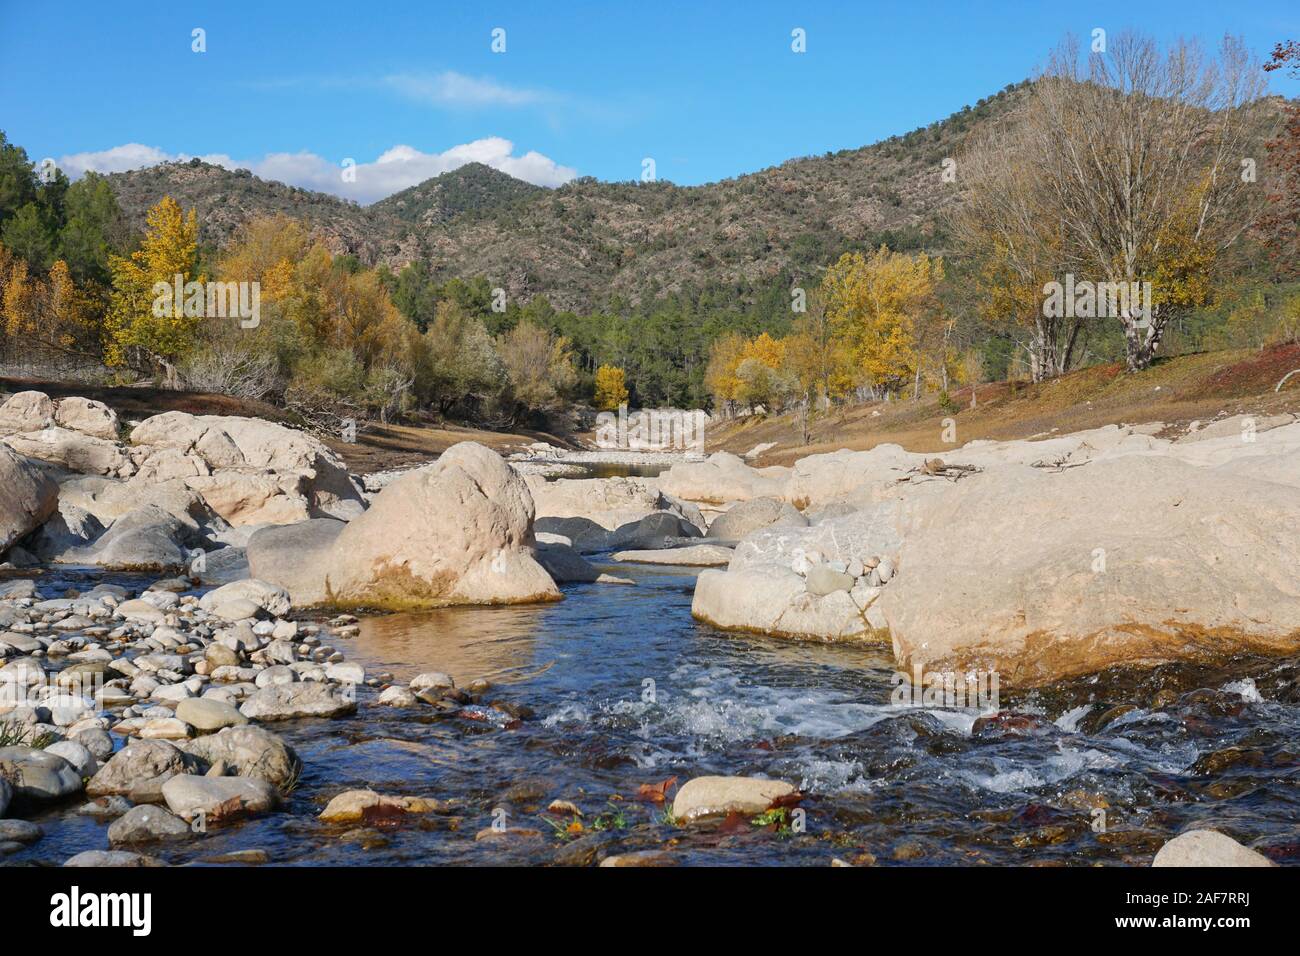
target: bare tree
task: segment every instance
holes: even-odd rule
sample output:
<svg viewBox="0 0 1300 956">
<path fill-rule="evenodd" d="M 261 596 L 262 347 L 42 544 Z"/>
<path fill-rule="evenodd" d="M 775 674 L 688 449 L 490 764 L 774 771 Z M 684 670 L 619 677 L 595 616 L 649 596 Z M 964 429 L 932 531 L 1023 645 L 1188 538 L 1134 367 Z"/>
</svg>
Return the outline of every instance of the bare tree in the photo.
<svg viewBox="0 0 1300 956">
<path fill-rule="evenodd" d="M 1042 286 L 1062 272 L 1061 223 L 1053 215 L 1046 185 L 1033 159 L 1033 145 L 1029 128 L 1027 104 L 1002 119 L 987 125 L 972 136 L 960 160 L 958 178 L 963 187 L 963 202 L 954 205 L 950 225 L 954 238 L 979 265 L 974 276 L 983 317 L 996 324 L 1010 323 L 1024 330 L 1028 340 L 1022 343 L 1033 382 L 1069 371 L 1084 319 L 1052 316 L 1042 306 Z"/>
<path fill-rule="evenodd" d="M 1147 316 L 1130 297 L 1120 307 L 1129 370 L 1145 368 L 1153 359 L 1171 314 L 1204 298 L 1207 271 L 1219 254 L 1250 226 L 1254 208 L 1241 164 L 1251 158 L 1252 128 L 1247 108 L 1265 92 L 1263 74 L 1239 40 L 1225 37 L 1217 58 L 1206 57 L 1195 42 L 1179 41 L 1162 52 L 1152 39 L 1125 32 L 1081 62 L 1076 41 L 1068 40 L 1053 54 L 1043 75 L 1035 83 L 1026 122 L 1029 152 L 1025 157 L 1044 186 L 1047 212 L 1062 228 L 1064 266 L 1093 282 L 1152 283 L 1152 308 Z"/>
</svg>

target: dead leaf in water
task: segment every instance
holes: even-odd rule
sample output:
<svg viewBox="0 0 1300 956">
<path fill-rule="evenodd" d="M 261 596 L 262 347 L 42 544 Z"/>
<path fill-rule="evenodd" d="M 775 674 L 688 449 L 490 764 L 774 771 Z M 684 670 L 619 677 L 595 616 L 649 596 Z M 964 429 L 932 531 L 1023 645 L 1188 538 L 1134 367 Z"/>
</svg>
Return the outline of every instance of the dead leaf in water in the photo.
<svg viewBox="0 0 1300 956">
<path fill-rule="evenodd" d="M 641 784 L 638 790 L 637 799 L 659 804 L 665 804 L 668 790 L 676 785 L 677 777 L 673 776 L 655 784 Z"/>
</svg>

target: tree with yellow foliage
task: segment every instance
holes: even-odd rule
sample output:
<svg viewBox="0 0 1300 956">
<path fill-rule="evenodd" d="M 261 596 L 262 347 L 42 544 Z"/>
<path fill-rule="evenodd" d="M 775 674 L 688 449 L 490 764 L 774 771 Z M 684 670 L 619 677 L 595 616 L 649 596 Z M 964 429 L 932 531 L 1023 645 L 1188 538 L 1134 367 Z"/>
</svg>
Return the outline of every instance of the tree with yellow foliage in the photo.
<svg viewBox="0 0 1300 956">
<path fill-rule="evenodd" d="M 26 260 L 14 256 L 0 245 L 0 327 L 28 359 L 51 353 L 89 357 L 97 357 L 98 332 L 93 298 L 75 284 L 67 263 L 61 259 L 54 262 L 45 278 L 30 274 Z"/>
<path fill-rule="evenodd" d="M 273 305 L 300 292 L 296 267 L 311 246 L 309 237 L 299 222 L 282 214 L 258 217 L 248 221 L 227 248 L 218 263 L 217 272 L 222 281 L 259 282 L 262 305 Z"/>
<path fill-rule="evenodd" d="M 920 252 L 912 255 L 894 252 L 882 245 L 869 259 L 858 252 L 844 254 L 827 272 L 820 289 L 833 330 L 853 352 L 856 368 L 870 387 L 895 392 L 905 381 L 918 375 L 920 358 L 918 339 L 929 339 L 929 329 L 939 314 L 936 288 L 943 275 L 943 261 Z"/>
<path fill-rule="evenodd" d="M 106 359 L 110 366 L 126 365 L 132 350 L 137 350 L 163 371 L 166 387 L 178 387 L 177 363 L 193 348 L 204 310 L 186 306 L 193 301 L 184 296 L 163 300 L 155 286 L 174 288 L 178 276 L 182 288 L 191 281 L 204 281 L 197 273 L 197 250 L 198 228 L 194 210 L 185 215 L 176 201 L 166 195 L 147 213 L 147 230 L 139 249 L 128 258 L 110 256 L 112 288 L 106 325 L 108 336 Z"/>
<path fill-rule="evenodd" d="M 741 384 L 736 374 L 737 369 L 744 356 L 746 341 L 742 334 L 730 332 L 714 340 L 710 347 L 710 353 L 704 379 L 705 386 L 713 397 L 715 411 L 724 415 L 733 415 L 737 403 Z"/>
<path fill-rule="evenodd" d="M 603 365 L 596 369 L 594 387 L 594 404 L 600 411 L 614 411 L 628 401 L 629 393 L 626 387 L 624 368 L 608 365 Z"/>
</svg>

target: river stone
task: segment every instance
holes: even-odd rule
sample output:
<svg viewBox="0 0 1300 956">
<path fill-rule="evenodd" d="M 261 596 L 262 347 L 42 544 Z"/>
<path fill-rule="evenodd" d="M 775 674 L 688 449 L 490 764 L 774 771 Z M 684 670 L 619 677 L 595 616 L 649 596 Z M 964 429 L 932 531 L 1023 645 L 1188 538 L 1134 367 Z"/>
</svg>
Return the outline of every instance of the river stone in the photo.
<svg viewBox="0 0 1300 956">
<path fill-rule="evenodd" d="M 37 842 L 44 834 L 43 828 L 34 823 L 22 820 L 0 820 L 0 844 L 7 842 L 12 842 L 20 844 L 29 844 Z"/>
<path fill-rule="evenodd" d="M 118 606 L 116 610 L 117 614 L 129 620 L 150 623 L 161 623 L 166 617 L 165 613 L 149 602 L 141 599 L 133 599 L 124 602 Z"/>
<path fill-rule="evenodd" d="M 65 561 L 121 570 L 146 570 L 165 573 L 179 570 L 188 562 L 189 554 L 185 542 L 191 538 L 191 529 L 179 518 L 155 504 L 149 503 L 116 518 L 96 541 L 88 547 L 70 550 L 64 557 Z"/>
<path fill-rule="evenodd" d="M 618 868 L 623 867 L 664 867 L 677 865 L 677 860 L 671 853 L 659 850 L 643 850 L 627 853 L 607 856 L 599 863 L 600 867 Z"/>
<path fill-rule="evenodd" d="M 321 820 L 333 823 L 357 821 L 363 819 L 366 811 L 374 808 L 411 813 L 442 812 L 448 807 L 445 802 L 429 798 L 402 796 L 382 795 L 372 790 L 350 790 L 334 796 L 319 816 Z"/>
<path fill-rule="evenodd" d="M 80 852 L 64 862 L 63 867 L 130 867 L 134 868 L 145 867 L 160 867 L 166 865 L 163 861 L 146 855 L 128 851 L 110 851 L 93 850 Z"/>
<path fill-rule="evenodd" d="M 395 685 L 387 688 L 381 692 L 377 700 L 380 705 L 400 707 L 413 707 L 417 705 L 418 701 L 414 693 L 407 687 Z"/>
<path fill-rule="evenodd" d="M 814 566 L 808 573 L 806 579 L 806 588 L 809 593 L 820 596 L 824 596 L 841 591 L 851 591 L 855 584 L 855 579 L 846 573 L 835 570 L 828 565 L 824 564 Z"/>
<path fill-rule="evenodd" d="M 190 763 L 185 753 L 167 740 L 134 740 L 113 755 L 88 783 L 87 792 L 90 796 L 127 795 L 133 791 L 156 790 L 172 776 L 188 772 Z"/>
<path fill-rule="evenodd" d="M 170 810 L 178 816 L 191 821 L 201 814 L 208 820 L 226 817 L 236 813 L 255 813 L 275 809 L 279 804 L 279 796 L 275 788 L 263 780 L 247 777 L 202 777 L 190 775 L 178 775 L 170 779 L 163 785 L 162 794 Z"/>
<path fill-rule="evenodd" d="M 262 580 L 250 578 L 224 585 L 205 594 L 200 600 L 200 607 L 204 610 L 230 618 L 230 613 L 223 613 L 223 606 L 235 604 L 240 601 L 246 601 L 254 605 L 255 609 L 263 611 L 274 617 L 280 617 L 289 613 L 291 606 L 289 593 L 283 588 Z M 254 615 L 242 615 L 246 617 Z"/>
<path fill-rule="evenodd" d="M 332 717 L 352 713 L 356 708 L 355 701 L 346 699 L 333 686 L 317 681 L 299 683 L 268 685 L 257 690 L 240 706 L 240 712 L 249 719 L 261 721 L 271 721 L 304 717 Z"/>
<path fill-rule="evenodd" d="M 798 526 L 807 525 L 808 520 L 788 503 L 776 497 L 765 497 L 738 502 L 711 522 L 706 534 L 706 538 L 730 541 L 736 541 L 759 529 L 777 524 Z"/>
<path fill-rule="evenodd" d="M 538 544 L 535 552 L 537 560 L 557 583 L 588 583 L 597 581 L 600 576 L 599 570 L 585 559 L 570 545 L 556 543 Z"/>
<path fill-rule="evenodd" d="M 410 681 L 409 687 L 414 692 L 432 688 L 450 688 L 455 686 L 453 678 L 449 675 L 442 672 L 426 672 L 418 675 Z"/>
<path fill-rule="evenodd" d="M 112 756 L 114 748 L 113 740 L 107 731 L 101 728 L 91 727 L 73 733 L 71 739 L 85 747 L 98 763 L 107 760 Z"/>
<path fill-rule="evenodd" d="M 0 818 L 3 818 L 13 798 L 13 789 L 7 778 L 0 776 Z"/>
<path fill-rule="evenodd" d="M 193 740 L 184 745 L 187 751 L 210 765 L 223 764 L 239 776 L 261 779 L 279 788 L 286 788 L 296 780 L 303 769 L 297 753 L 279 736 L 255 725 L 231 727 Z"/>
<path fill-rule="evenodd" d="M 733 812 L 749 815 L 765 812 L 777 798 L 793 793 L 795 788 L 787 783 L 775 780 L 747 777 L 705 776 L 691 779 L 677 791 L 672 808 L 674 820 L 687 823 L 711 817 L 725 816 Z"/>
<path fill-rule="evenodd" d="M 204 658 L 213 669 L 224 666 L 237 667 L 241 664 L 241 658 L 238 652 L 215 640 L 204 649 Z"/>
<path fill-rule="evenodd" d="M 134 807 L 110 825 L 107 834 L 110 844 L 114 845 L 179 840 L 187 839 L 191 834 L 191 828 L 185 821 L 162 807 L 145 805 Z"/>
<path fill-rule="evenodd" d="M 0 747 L 0 776 L 8 780 L 16 798 L 34 801 L 56 800 L 82 790 L 82 779 L 71 763 L 56 754 L 23 746 Z"/>
<path fill-rule="evenodd" d="M 267 527 L 254 532 L 247 544 L 247 560 L 250 575 L 286 589 L 294 607 L 309 607 L 326 602 L 324 564 L 335 541 L 346 526 L 345 522 L 328 518 L 319 518 L 287 525 Z"/>
<path fill-rule="evenodd" d="M 82 778 L 92 777 L 97 771 L 98 765 L 96 758 L 86 746 L 75 740 L 63 740 L 50 745 L 45 748 L 45 752 L 57 755 L 68 761 Z"/>
<path fill-rule="evenodd" d="M 1178 836 L 1166 843 L 1157 853 L 1151 867 L 1273 867 L 1278 865 L 1263 855 L 1242 845 L 1226 835 L 1210 830 L 1192 830 Z"/>
<path fill-rule="evenodd" d="M 177 718 L 201 731 L 213 731 L 248 723 L 248 719 L 229 703 L 209 698 L 190 698 L 178 702 L 175 710 Z"/>
<path fill-rule="evenodd" d="M 0 555 L 26 535 L 43 524 L 56 511 L 60 487 L 34 463 L 0 442 Z"/>
<path fill-rule="evenodd" d="M 522 477 L 496 453 L 478 443 L 462 442 L 445 451 L 435 463 L 404 474 L 381 491 L 366 512 L 345 527 L 331 550 L 325 586 L 333 604 L 394 609 L 455 604 L 510 604 L 560 600 L 561 593 L 533 554 L 534 503 Z"/>
</svg>

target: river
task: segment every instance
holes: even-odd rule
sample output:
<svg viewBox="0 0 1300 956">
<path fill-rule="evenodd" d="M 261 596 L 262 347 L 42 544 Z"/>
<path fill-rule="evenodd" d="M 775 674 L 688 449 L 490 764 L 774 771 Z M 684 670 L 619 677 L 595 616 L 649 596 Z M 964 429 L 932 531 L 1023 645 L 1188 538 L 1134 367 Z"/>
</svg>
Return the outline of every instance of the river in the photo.
<svg viewBox="0 0 1300 956">
<path fill-rule="evenodd" d="M 204 837 L 157 851 L 172 863 L 205 862 L 236 850 L 261 849 L 273 864 L 375 864 L 588 863 L 607 853 L 663 848 L 681 863 L 828 865 L 833 858 L 883 865 L 1063 863 L 1146 864 L 1164 841 L 1195 823 L 1213 824 L 1285 863 L 1300 856 L 1300 661 L 1238 660 L 1223 668 L 1168 667 L 1142 673 L 1100 675 L 1029 694 L 1002 693 L 1003 719 L 977 722 L 975 712 L 892 705 L 893 663 L 887 648 L 791 642 L 719 632 L 690 618 L 693 573 L 635 565 L 606 566 L 636 585 L 566 585 L 564 602 L 537 607 L 453 609 L 366 619 L 359 637 L 333 642 L 353 660 L 405 680 L 424 670 L 446 670 L 462 685 L 487 674 L 496 685 L 483 696 L 519 716 L 477 707 L 453 718 L 374 705 L 375 689 L 361 688 L 356 716 L 269 725 L 296 747 L 306 767 L 285 811 L 210 830 Z M 765 775 L 791 781 L 806 793 L 796 827 L 685 828 L 672 825 L 661 805 L 637 797 L 641 786 L 703 774 Z M 450 814 L 407 815 L 397 826 L 330 826 L 316 819 L 324 802 L 346 788 L 452 800 Z M 6 861 L 57 863 L 79 851 L 107 847 L 104 824 L 77 815 L 77 801 L 34 817 L 47 835 Z M 544 811 L 552 799 L 570 800 L 584 811 L 582 826 Z M 519 832 L 492 839 L 475 838 L 495 820 Z"/>
</svg>

